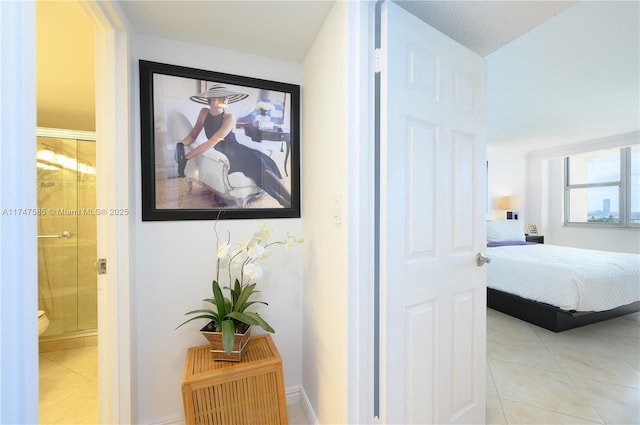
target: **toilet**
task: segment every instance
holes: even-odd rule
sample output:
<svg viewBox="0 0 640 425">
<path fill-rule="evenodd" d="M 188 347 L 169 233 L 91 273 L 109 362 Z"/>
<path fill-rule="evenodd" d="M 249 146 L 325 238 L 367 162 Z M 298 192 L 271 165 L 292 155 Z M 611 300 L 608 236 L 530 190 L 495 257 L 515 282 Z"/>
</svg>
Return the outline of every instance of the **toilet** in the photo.
<svg viewBox="0 0 640 425">
<path fill-rule="evenodd" d="M 43 310 L 38 310 L 38 334 L 39 336 L 46 331 L 50 323 L 48 318 Z"/>
</svg>

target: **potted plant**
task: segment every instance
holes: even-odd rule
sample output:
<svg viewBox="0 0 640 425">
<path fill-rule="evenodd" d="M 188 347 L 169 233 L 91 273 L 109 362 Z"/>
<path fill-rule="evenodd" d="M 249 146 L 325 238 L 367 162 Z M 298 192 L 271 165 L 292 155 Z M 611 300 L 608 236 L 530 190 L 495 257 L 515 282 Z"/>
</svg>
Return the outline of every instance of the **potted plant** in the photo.
<svg viewBox="0 0 640 425">
<path fill-rule="evenodd" d="M 252 237 L 245 241 L 238 243 L 235 250 L 231 250 L 231 236 L 229 232 L 226 241 L 221 244 L 217 229 L 217 220 L 214 229 L 216 236 L 216 277 L 212 282 L 212 297 L 202 300 L 211 304 L 214 308 L 192 310 L 184 314 L 194 316 L 180 324 L 176 329 L 191 321 L 199 319 L 206 319 L 210 321 L 200 330 L 212 346 L 212 352 L 215 358 L 227 360 L 240 360 L 244 349 L 250 337 L 250 327 L 256 325 L 271 333 L 276 332 L 259 314 L 248 309 L 257 304 L 269 305 L 265 302 L 251 298 L 258 292 L 256 280 L 260 279 L 263 274 L 261 264 L 268 256 L 268 249 L 273 246 L 282 245 L 288 247 L 303 241 L 288 233 L 284 240 L 269 242 L 270 236 L 273 230 L 267 222 L 261 223 Z M 221 270 L 226 276 L 230 286 L 221 287 L 220 282 Z M 228 291 L 228 296 L 224 295 L 223 290 Z"/>
</svg>

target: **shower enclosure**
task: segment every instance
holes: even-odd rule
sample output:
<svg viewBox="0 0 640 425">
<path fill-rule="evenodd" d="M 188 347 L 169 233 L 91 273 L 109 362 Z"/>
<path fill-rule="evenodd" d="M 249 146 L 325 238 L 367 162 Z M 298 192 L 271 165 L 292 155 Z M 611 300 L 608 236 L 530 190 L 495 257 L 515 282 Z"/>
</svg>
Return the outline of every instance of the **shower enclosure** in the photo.
<svg viewBox="0 0 640 425">
<path fill-rule="evenodd" d="M 95 265 L 97 254 L 95 208 L 96 204 L 95 135 L 91 132 L 37 128 L 37 183 L 38 227 L 38 301 L 40 310 L 44 310 L 51 323 L 41 336 L 42 340 L 48 340 L 90 335 L 97 330 L 97 280 Z"/>
</svg>

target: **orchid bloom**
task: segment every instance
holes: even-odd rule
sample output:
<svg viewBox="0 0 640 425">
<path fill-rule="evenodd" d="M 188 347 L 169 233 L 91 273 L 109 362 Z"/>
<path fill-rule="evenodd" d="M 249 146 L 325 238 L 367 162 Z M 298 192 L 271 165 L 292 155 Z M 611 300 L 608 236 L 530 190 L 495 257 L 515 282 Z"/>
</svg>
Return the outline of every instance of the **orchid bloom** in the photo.
<svg viewBox="0 0 640 425">
<path fill-rule="evenodd" d="M 267 242 L 269 238 L 273 230 L 273 229 L 269 224 L 268 222 L 263 222 L 259 224 L 259 227 L 257 232 L 256 232 L 254 236 L 259 240 L 263 242 Z"/>
<path fill-rule="evenodd" d="M 245 273 L 250 281 L 254 280 L 255 279 L 260 279 L 263 275 L 263 271 L 262 267 L 257 264 L 253 263 L 250 263 L 245 265 L 243 269 L 244 273 Z"/>
<path fill-rule="evenodd" d="M 218 259 L 222 259 L 226 257 L 227 256 L 229 252 L 230 246 L 228 242 L 226 242 L 221 245 L 222 246 L 217 247 L 217 255 Z"/>
<path fill-rule="evenodd" d="M 287 232 L 286 237 L 282 240 L 269 242 L 269 239 L 274 229 L 266 221 L 259 224 L 257 231 L 247 240 L 237 243 L 233 249 L 230 243 L 230 234 L 227 241 L 222 243 L 218 240 L 218 246 L 216 247 L 217 261 L 217 265 L 216 280 L 219 281 L 219 272 L 224 269 L 231 283 L 235 280 L 234 276 L 238 276 L 241 285 L 244 285 L 247 281 L 252 281 L 263 277 L 263 269 L 258 263 L 266 260 L 269 256 L 268 247 L 272 245 L 284 245 L 288 248 L 294 244 L 302 242 L 304 239 L 298 239 L 293 235 Z"/>
<path fill-rule="evenodd" d="M 247 248 L 247 254 L 250 259 L 254 260 L 258 259 L 263 255 L 265 250 L 263 246 L 256 241 L 254 240 Z"/>
</svg>

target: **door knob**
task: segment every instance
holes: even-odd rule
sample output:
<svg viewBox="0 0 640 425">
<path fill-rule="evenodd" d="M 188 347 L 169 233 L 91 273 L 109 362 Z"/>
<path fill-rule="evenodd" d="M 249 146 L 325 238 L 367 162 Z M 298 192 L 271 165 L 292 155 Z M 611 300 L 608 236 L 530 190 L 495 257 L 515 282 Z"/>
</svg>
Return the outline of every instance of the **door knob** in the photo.
<svg viewBox="0 0 640 425">
<path fill-rule="evenodd" d="M 483 254 L 479 253 L 476 256 L 476 265 L 480 267 L 487 263 L 491 263 L 491 259 L 482 255 Z"/>
</svg>

